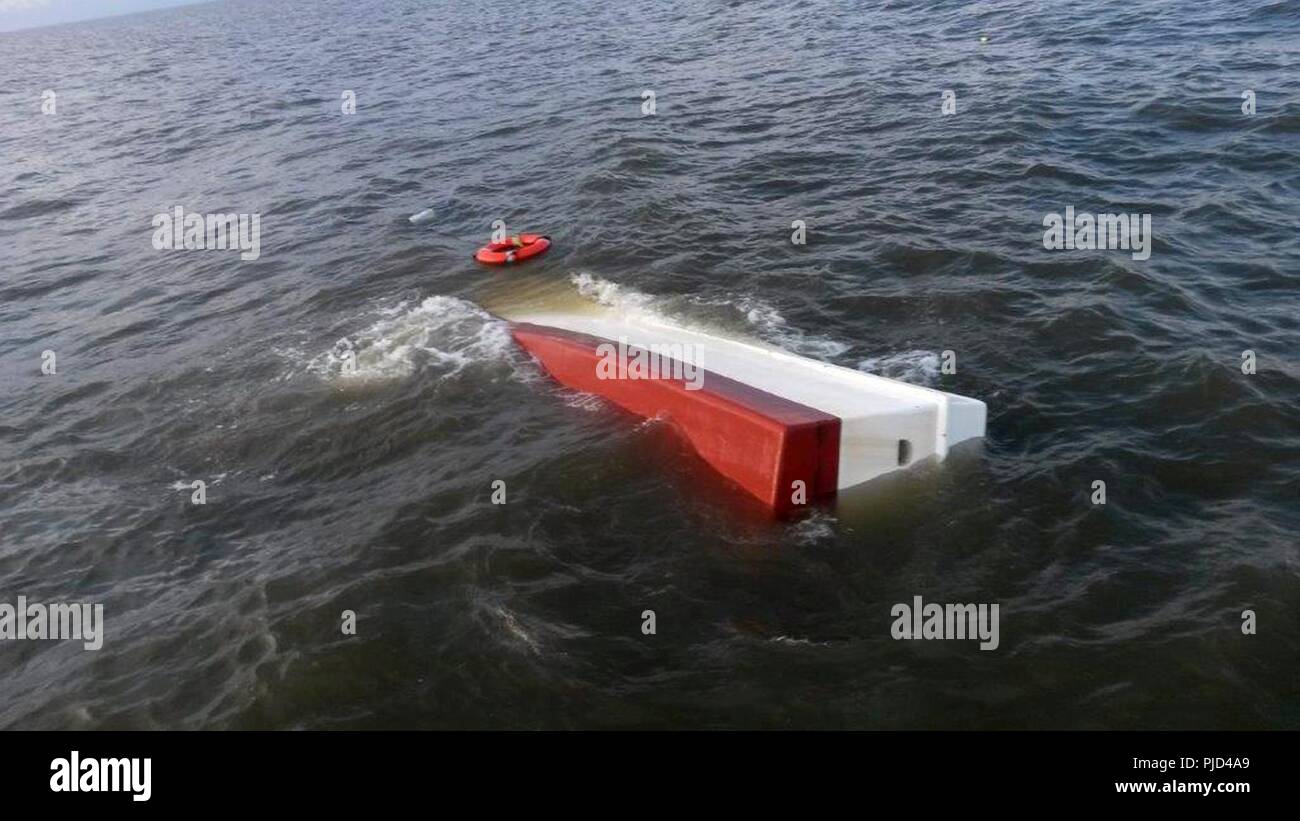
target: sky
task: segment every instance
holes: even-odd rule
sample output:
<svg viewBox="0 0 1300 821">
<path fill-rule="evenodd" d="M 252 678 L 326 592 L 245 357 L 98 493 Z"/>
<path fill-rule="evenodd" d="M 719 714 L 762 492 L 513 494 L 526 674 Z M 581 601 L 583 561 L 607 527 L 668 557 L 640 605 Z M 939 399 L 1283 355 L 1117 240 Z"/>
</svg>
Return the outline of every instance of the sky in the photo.
<svg viewBox="0 0 1300 821">
<path fill-rule="evenodd" d="M 199 0 L 0 0 L 0 31 L 5 31 L 84 20 L 188 4 Z"/>
</svg>

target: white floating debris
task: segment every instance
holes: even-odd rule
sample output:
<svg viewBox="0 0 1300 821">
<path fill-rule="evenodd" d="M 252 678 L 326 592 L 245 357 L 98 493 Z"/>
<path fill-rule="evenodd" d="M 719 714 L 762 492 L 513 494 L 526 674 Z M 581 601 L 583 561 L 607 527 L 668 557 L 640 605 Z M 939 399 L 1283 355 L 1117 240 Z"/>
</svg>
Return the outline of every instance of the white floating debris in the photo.
<svg viewBox="0 0 1300 821">
<path fill-rule="evenodd" d="M 432 219 L 434 215 L 433 209 L 425 209 L 409 217 L 409 221 L 413 224 L 420 224 L 428 221 Z"/>
</svg>

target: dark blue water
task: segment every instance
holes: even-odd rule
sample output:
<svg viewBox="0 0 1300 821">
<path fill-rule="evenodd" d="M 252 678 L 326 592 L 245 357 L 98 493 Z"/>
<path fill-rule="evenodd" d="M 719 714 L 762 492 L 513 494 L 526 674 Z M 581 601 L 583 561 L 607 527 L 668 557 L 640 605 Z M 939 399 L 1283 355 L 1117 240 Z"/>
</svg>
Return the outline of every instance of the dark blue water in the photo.
<svg viewBox="0 0 1300 821">
<path fill-rule="evenodd" d="M 0 601 L 102 602 L 107 636 L 98 652 L 74 642 L 0 641 L 0 726 L 16 728 L 663 727 L 1300 727 L 1300 241 L 1300 9 L 1295 2 L 876 3 L 562 2 L 487 3 L 225 2 L 0 36 Z M 844 493 L 839 505 L 795 522 L 772 522 L 697 460 L 671 433 L 548 382 L 490 313 L 522 298 L 601 301 L 768 341 L 817 358 L 984 399 L 991 415 L 983 450 Z M 891 607 L 919 595 L 927 601 L 999 603 L 1001 645 L 891 639 Z M 152 218 L 178 205 L 195 212 L 260 214 L 260 253 L 154 250 Z M 1065 210 L 1151 214 L 1152 253 L 1044 250 L 1043 218 Z M 496 221 L 551 234 L 555 248 L 527 267 L 485 270 L 469 260 Z M 807 221 L 807 245 L 790 243 L 792 220 Z M 955 92 L 958 113 L 941 115 L 942 91 Z M 507 504 L 490 504 L 493 481 L 506 482 Z M 356 636 L 340 630 L 343 610 L 357 613 Z M 640 631 L 645 609 L 657 613 L 657 635 Z M 1256 612 L 1257 633 L 1242 635 L 1242 611 Z M 206 505 L 191 504 L 193 481 L 206 482 Z M 957 374 L 938 368 L 945 350 L 957 354 Z M 56 353 L 57 373 L 42 374 L 43 351 Z M 644 90 L 655 91 L 656 113 L 642 116 Z"/>
</svg>

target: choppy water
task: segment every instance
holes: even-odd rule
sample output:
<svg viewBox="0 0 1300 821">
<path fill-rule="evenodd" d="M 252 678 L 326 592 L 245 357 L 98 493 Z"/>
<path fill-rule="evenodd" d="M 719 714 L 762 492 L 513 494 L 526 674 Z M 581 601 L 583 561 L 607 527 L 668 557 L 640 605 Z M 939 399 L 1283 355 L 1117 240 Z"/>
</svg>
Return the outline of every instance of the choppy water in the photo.
<svg viewBox="0 0 1300 821">
<path fill-rule="evenodd" d="M 1295 2 L 890 3 L 563 2 L 487 3 L 229 2 L 0 36 L 0 378 L 0 601 L 102 601 L 109 634 L 98 653 L 71 643 L 0 641 L 0 727 L 1300 727 L 1300 320 L 1300 13 Z M 838 507 L 789 524 L 770 521 L 710 473 L 665 431 L 549 383 L 484 310 L 534 293 L 623 304 L 765 339 L 814 357 L 979 397 L 991 410 L 983 451 L 846 494 Z M 152 216 L 173 208 L 261 214 L 261 257 L 152 249 Z M 1066 208 L 1153 214 L 1154 253 L 1044 251 L 1042 218 Z M 926 601 L 1000 603 L 1001 648 L 890 638 L 893 603 Z M 469 260 L 496 218 L 555 238 L 546 258 L 514 270 L 485 270 Z M 956 91 L 957 115 L 940 116 L 941 90 Z M 790 244 L 794 219 L 808 221 L 808 245 Z M 358 636 L 341 634 L 340 613 L 358 613 Z M 1242 610 L 1257 612 L 1258 635 L 1241 635 Z M 192 480 L 207 482 L 207 505 L 190 504 Z M 656 610 L 658 635 L 640 634 L 644 609 Z M 943 350 L 957 352 L 956 376 L 937 368 Z M 507 505 L 489 503 L 495 479 L 507 482 Z M 1107 505 L 1090 504 L 1093 481 L 1107 482 Z M 1240 372 L 1244 349 L 1257 352 L 1258 373 Z M 357 113 L 340 113 L 342 91 L 356 91 Z M 642 117 L 642 91 L 655 91 L 657 113 Z M 1257 92 L 1256 115 L 1241 113 L 1244 89 Z M 56 114 L 41 114 L 43 90 L 56 91 Z M 44 350 L 56 352 L 57 374 L 41 374 Z"/>
</svg>

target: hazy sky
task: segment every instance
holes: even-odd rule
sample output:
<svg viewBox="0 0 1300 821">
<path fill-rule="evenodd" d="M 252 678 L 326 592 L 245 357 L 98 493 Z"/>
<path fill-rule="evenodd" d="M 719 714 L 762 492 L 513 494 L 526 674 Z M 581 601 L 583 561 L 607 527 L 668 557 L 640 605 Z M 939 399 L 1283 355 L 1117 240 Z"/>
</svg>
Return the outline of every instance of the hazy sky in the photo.
<svg viewBox="0 0 1300 821">
<path fill-rule="evenodd" d="M 48 25 L 188 4 L 199 0 L 0 0 L 0 31 Z"/>
</svg>

